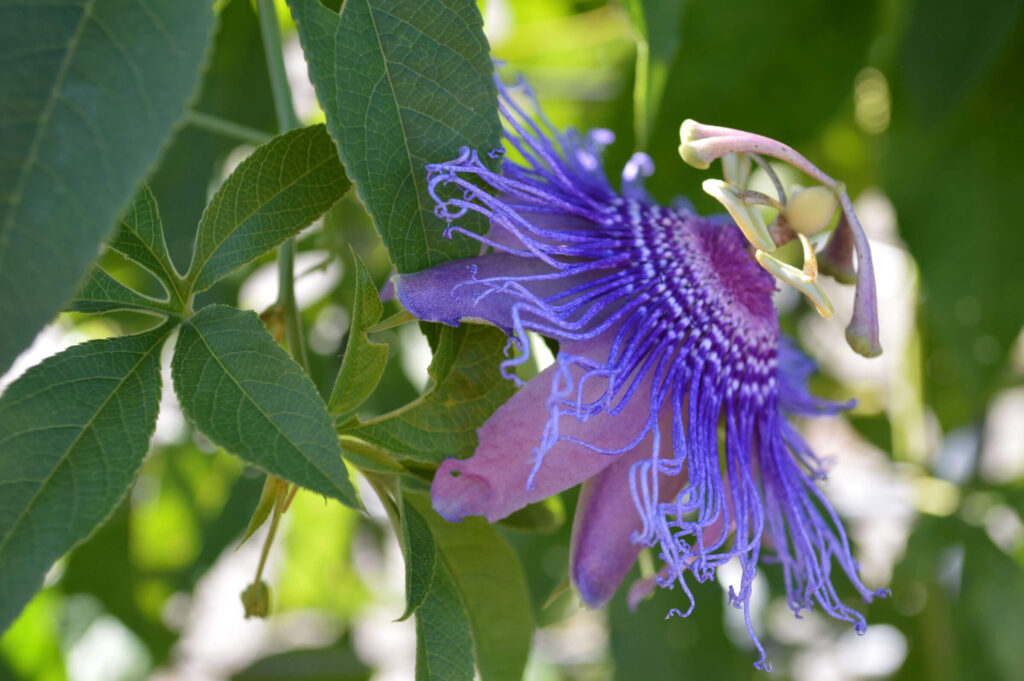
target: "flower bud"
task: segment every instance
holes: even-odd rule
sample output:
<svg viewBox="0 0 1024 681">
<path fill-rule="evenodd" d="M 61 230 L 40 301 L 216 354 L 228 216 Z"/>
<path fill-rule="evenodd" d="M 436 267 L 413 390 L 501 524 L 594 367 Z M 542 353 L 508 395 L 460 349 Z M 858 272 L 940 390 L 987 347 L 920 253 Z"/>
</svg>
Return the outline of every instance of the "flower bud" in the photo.
<svg viewBox="0 0 1024 681">
<path fill-rule="evenodd" d="M 252 617 L 265 618 L 269 611 L 270 591 L 268 585 L 261 580 L 250 585 L 242 592 L 241 597 L 244 608 L 246 618 Z"/>
</svg>

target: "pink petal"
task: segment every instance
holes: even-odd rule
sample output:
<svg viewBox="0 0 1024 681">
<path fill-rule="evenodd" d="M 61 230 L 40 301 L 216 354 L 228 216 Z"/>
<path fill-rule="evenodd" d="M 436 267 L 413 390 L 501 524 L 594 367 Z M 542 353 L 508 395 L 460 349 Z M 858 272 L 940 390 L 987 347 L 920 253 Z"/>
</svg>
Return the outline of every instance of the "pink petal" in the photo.
<svg viewBox="0 0 1024 681">
<path fill-rule="evenodd" d="M 573 528 L 570 558 L 570 578 L 586 604 L 594 608 L 604 605 L 614 594 L 637 558 L 644 545 L 631 542 L 631 536 L 643 530 L 643 522 L 636 510 L 630 491 L 630 468 L 634 464 L 650 457 L 652 453 L 652 435 L 649 434 L 636 448 L 620 457 L 616 462 L 585 482 L 578 502 Z M 687 483 L 686 469 L 678 476 L 659 475 L 659 498 L 663 503 L 672 500 Z M 670 420 L 662 415 L 660 427 L 662 435 L 661 456 L 672 457 L 671 428 Z"/>
<path fill-rule="evenodd" d="M 533 451 L 539 446 L 549 414 L 547 404 L 553 376 L 558 369 L 557 364 L 540 373 L 495 412 L 478 431 L 479 445 L 473 456 L 465 460 L 447 459 L 438 470 L 432 486 L 433 506 L 440 515 L 455 523 L 468 516 L 483 516 L 492 523 L 531 503 L 539 501 L 580 483 L 618 461 L 620 456 L 596 453 L 585 446 L 565 441 L 558 441 L 545 455 L 531 489 L 527 491 L 527 481 L 535 462 Z M 650 383 L 641 386 L 636 397 L 617 415 L 601 413 L 582 423 L 570 416 L 563 416 L 559 425 L 559 435 L 578 438 L 604 448 L 619 448 L 628 445 L 643 428 L 649 417 L 649 402 L 642 396 L 650 393 Z M 581 345 L 566 347 L 568 352 L 606 358 L 608 354 L 607 338 L 590 343 L 585 350 Z M 590 380 L 584 387 L 584 400 L 596 400 L 604 390 L 604 384 Z M 635 516 L 630 504 L 628 513 Z"/>
</svg>

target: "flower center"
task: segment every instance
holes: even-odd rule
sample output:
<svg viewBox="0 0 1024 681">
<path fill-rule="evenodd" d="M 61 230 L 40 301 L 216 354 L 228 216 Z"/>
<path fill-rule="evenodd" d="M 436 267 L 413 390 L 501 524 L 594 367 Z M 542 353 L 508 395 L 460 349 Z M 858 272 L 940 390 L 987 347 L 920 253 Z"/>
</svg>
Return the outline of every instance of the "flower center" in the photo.
<svg viewBox="0 0 1024 681">
<path fill-rule="evenodd" d="M 616 223 L 629 225 L 632 238 L 633 266 L 646 281 L 657 281 L 657 298 L 663 309 L 658 321 L 664 333 L 679 340 L 681 348 L 707 364 L 729 394 L 738 389 L 740 384 L 760 387 L 756 392 L 766 396 L 773 386 L 779 338 L 778 316 L 773 304 L 774 279 L 751 257 L 742 233 L 728 221 L 704 218 L 691 213 L 627 198 L 616 200 L 611 207 Z"/>
</svg>

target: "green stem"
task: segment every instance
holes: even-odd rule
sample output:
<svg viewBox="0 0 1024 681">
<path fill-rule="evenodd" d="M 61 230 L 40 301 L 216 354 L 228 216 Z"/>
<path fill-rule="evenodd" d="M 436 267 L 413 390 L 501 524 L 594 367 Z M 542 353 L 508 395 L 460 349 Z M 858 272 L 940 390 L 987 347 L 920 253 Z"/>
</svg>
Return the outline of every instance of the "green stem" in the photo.
<svg viewBox="0 0 1024 681">
<path fill-rule="evenodd" d="M 188 110 L 185 115 L 184 122 L 188 124 L 208 131 L 253 144 L 258 146 L 270 140 L 272 136 L 260 130 L 227 120 L 220 117 L 193 110 Z"/>
<path fill-rule="evenodd" d="M 284 64 L 280 29 L 274 0 L 258 0 L 259 20 L 279 131 L 285 131 L 299 127 L 300 123 L 295 112 Z M 302 328 L 294 293 L 294 265 L 295 239 L 290 237 L 279 249 L 277 258 L 279 290 L 277 304 L 281 307 L 285 325 L 285 333 L 289 351 L 297 363 L 308 373 L 308 363 L 306 357 Z"/>
<path fill-rule="evenodd" d="M 261 553 L 255 577 L 253 583 L 258 584 L 262 577 L 262 573 L 277 531 L 283 512 L 279 503 L 276 499 L 272 514 L 271 521 L 267 536 L 261 549 Z"/>
<path fill-rule="evenodd" d="M 300 123 L 295 113 L 283 58 L 281 35 L 274 0 L 258 0 L 258 9 L 262 38 L 279 130 L 286 131 L 299 127 Z"/>
<path fill-rule="evenodd" d="M 277 258 L 279 291 L 277 303 L 282 310 L 285 329 L 285 336 L 289 350 L 293 358 L 308 374 L 309 370 L 305 351 L 302 327 L 295 297 L 294 282 L 294 257 L 295 239 L 291 238 L 284 242 L 279 249 Z"/>
</svg>

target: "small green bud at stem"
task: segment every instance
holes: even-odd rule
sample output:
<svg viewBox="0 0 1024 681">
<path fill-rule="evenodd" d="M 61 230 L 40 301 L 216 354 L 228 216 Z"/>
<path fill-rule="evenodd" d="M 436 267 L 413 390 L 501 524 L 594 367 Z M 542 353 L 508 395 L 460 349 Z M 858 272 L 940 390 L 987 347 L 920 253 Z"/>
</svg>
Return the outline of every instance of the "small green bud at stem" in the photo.
<svg viewBox="0 0 1024 681">
<path fill-rule="evenodd" d="M 266 582 L 260 580 L 249 585 L 242 593 L 241 598 L 245 613 L 245 618 L 255 617 L 264 618 L 269 614 L 270 591 Z"/>
</svg>

